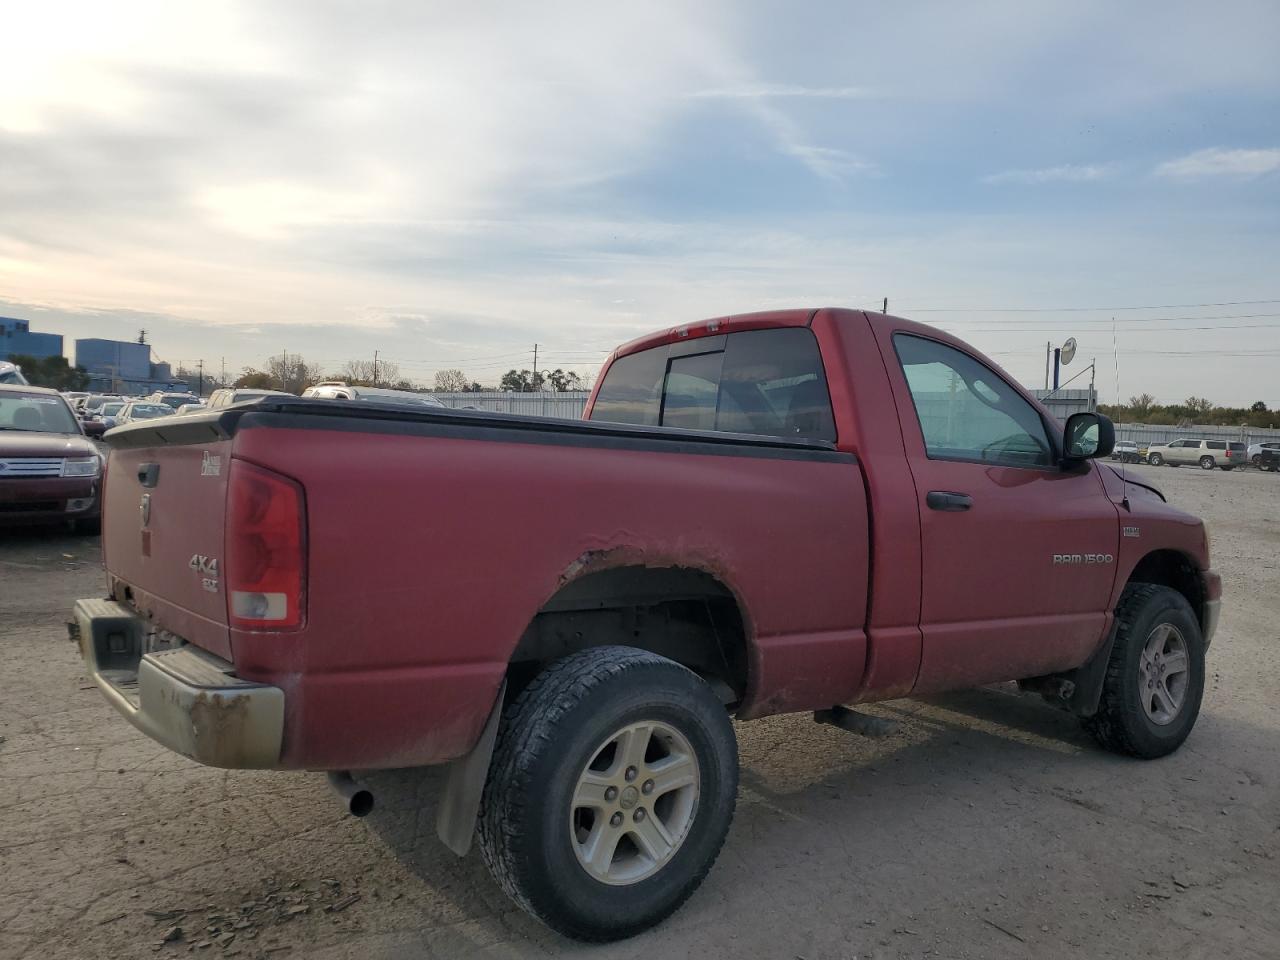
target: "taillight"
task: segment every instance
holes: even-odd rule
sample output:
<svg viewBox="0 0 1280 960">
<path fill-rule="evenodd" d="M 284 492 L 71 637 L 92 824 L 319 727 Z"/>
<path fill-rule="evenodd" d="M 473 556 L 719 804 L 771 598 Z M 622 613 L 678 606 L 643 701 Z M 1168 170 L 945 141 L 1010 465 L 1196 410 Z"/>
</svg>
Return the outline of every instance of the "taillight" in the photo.
<svg viewBox="0 0 1280 960">
<path fill-rule="evenodd" d="M 305 611 L 306 569 L 305 507 L 302 488 L 294 480 L 238 460 L 232 460 L 229 470 L 225 577 L 231 625 L 246 629 L 259 630 L 293 629 L 302 625 Z"/>
</svg>

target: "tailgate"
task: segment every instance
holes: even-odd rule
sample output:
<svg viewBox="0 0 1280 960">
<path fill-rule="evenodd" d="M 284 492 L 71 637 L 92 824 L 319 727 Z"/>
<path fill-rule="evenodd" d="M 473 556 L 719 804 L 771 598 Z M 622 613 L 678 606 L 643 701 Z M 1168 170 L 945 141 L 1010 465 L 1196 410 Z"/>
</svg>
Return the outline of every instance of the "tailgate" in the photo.
<svg viewBox="0 0 1280 960">
<path fill-rule="evenodd" d="M 210 438 L 209 442 L 112 448 L 109 457 L 102 519 L 105 563 L 116 599 L 128 603 L 157 627 L 227 659 L 231 659 L 226 598 L 221 579 L 227 482 L 230 464 L 231 440 Z"/>
</svg>

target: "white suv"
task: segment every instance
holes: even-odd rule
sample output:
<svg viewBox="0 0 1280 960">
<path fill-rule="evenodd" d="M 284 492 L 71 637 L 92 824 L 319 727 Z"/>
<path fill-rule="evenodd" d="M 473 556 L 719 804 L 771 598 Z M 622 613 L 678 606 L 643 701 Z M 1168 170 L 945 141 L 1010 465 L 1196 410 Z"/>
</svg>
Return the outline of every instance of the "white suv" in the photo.
<svg viewBox="0 0 1280 960">
<path fill-rule="evenodd" d="M 1150 446 L 1147 455 L 1148 463 L 1157 466 L 1165 464 L 1172 466 L 1198 464 L 1202 469 L 1211 470 L 1218 467 L 1227 472 L 1246 462 L 1246 448 L 1243 442 L 1187 438 L 1173 441 L 1167 444 Z"/>
</svg>

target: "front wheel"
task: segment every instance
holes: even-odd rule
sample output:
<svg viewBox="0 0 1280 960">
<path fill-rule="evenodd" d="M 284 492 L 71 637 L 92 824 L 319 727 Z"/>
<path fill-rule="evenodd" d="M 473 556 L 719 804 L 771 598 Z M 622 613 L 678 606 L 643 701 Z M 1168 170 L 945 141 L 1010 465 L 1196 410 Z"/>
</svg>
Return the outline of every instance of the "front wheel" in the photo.
<svg viewBox="0 0 1280 960">
<path fill-rule="evenodd" d="M 1163 457 L 1157 453 L 1153 453 L 1149 455 L 1149 463 L 1153 466 L 1159 466 L 1163 465 L 1164 461 Z"/>
<path fill-rule="evenodd" d="M 1215 459 L 1211 456 L 1202 456 L 1199 460 L 1199 466 L 1204 470 L 1212 470 L 1215 466 Z"/>
<path fill-rule="evenodd" d="M 627 647 L 597 647 L 549 664 L 504 712 L 478 818 L 480 849 L 488 868 L 510 896 L 529 913 L 565 936 L 588 941 L 608 941 L 634 935 L 668 917 L 696 890 L 715 861 L 732 820 L 738 779 L 737 745 L 727 712 L 707 684 L 686 668 L 656 654 Z"/>
<path fill-rule="evenodd" d="M 1204 686 L 1204 645 L 1198 621 L 1186 599 L 1177 591 L 1160 585 L 1130 584 L 1122 595 L 1116 611 L 1116 632 L 1097 713 L 1084 723 L 1101 745 L 1114 752 L 1149 759 L 1170 754 L 1184 742 L 1198 717 Z"/>
<path fill-rule="evenodd" d="M 1254 455 L 1251 459 L 1253 465 L 1256 468 L 1261 466 L 1261 455 Z"/>
</svg>

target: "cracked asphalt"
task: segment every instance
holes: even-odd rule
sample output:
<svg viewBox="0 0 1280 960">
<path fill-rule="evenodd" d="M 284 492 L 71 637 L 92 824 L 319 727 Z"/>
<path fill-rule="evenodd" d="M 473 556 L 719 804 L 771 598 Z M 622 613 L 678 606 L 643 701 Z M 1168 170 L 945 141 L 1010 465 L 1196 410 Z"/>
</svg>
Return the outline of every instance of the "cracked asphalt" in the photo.
<svg viewBox="0 0 1280 960">
<path fill-rule="evenodd" d="M 1171 500 L 1207 518 L 1226 599 L 1199 724 L 1181 752 L 1146 764 L 1101 753 L 1071 718 L 1007 687 L 880 705 L 873 712 L 903 721 L 895 735 L 872 742 L 793 716 L 739 725 L 743 771 L 737 817 L 719 863 L 696 896 L 664 926 L 624 943 L 592 948 L 562 940 L 527 918 L 498 892 L 475 854 L 457 860 L 433 839 L 435 772 L 395 771 L 369 777 L 379 808 L 364 822 L 346 817 L 320 775 L 218 771 L 172 755 L 129 727 L 87 682 L 64 626 L 74 599 L 101 593 L 98 541 L 48 531 L 0 534 L 0 738 L 0 958 L 259 957 L 347 958 L 568 956 L 598 958 L 1067 957 L 1280 958 L 1280 520 L 1280 475 L 1131 467 L 1161 484 Z"/>
</svg>

